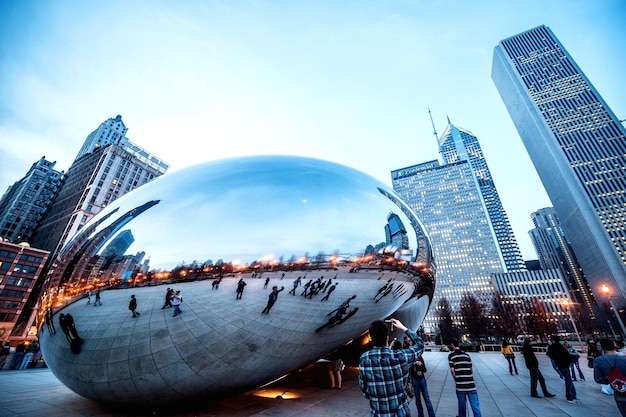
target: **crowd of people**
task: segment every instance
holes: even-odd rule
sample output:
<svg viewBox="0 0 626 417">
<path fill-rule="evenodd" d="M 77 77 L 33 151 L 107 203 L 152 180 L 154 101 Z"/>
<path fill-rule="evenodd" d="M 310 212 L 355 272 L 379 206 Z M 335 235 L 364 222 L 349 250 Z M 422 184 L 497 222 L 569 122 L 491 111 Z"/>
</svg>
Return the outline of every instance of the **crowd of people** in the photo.
<svg viewBox="0 0 626 417">
<path fill-rule="evenodd" d="M 426 366 L 422 354 L 425 346 L 417 335 L 396 319 L 387 321 L 377 320 L 370 325 L 369 333 L 374 347 L 360 356 L 358 382 L 364 396 L 369 399 L 372 416 L 410 416 L 410 400 L 414 396 L 418 417 L 436 417 L 429 395 L 425 376 Z M 618 409 L 622 416 L 626 417 L 626 350 L 623 343 L 605 339 L 597 341 L 590 340 L 587 345 L 588 368 L 593 368 L 595 382 L 599 384 L 603 392 L 613 395 Z M 451 352 L 448 356 L 449 369 L 455 384 L 459 417 L 466 417 L 470 407 L 474 417 L 481 417 L 481 412 L 471 357 L 461 349 L 458 340 L 452 340 L 449 345 Z M 573 381 L 585 379 L 579 363 L 581 352 L 567 342 L 562 342 L 558 336 L 553 336 L 545 354 L 552 360 L 559 376 L 564 382 L 563 390 L 568 403 L 580 404 Z M 557 396 L 549 390 L 540 369 L 532 339 L 526 337 L 520 350 L 530 377 L 530 397 L 541 398 L 537 389 L 538 383 L 545 398 Z M 505 357 L 510 375 L 519 374 L 515 360 L 515 353 L 510 343 L 503 342 L 501 352 Z M 390 333 L 389 324 L 406 333 L 404 345 L 397 340 L 389 341 Z"/>
</svg>

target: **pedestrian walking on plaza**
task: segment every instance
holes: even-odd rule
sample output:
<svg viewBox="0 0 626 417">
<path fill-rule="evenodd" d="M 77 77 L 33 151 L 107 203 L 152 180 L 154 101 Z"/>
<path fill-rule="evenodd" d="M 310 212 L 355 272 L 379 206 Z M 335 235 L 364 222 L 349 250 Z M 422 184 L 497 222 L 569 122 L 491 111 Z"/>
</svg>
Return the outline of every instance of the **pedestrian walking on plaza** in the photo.
<svg viewBox="0 0 626 417">
<path fill-rule="evenodd" d="M 568 351 L 570 355 L 571 363 L 570 365 L 571 377 L 573 381 L 577 381 L 576 370 L 578 371 L 578 375 L 581 381 L 585 381 L 585 377 L 580 368 L 579 362 L 580 354 L 573 345 L 571 346 L 568 341 L 564 342 L 564 346 Z"/>
<path fill-rule="evenodd" d="M 92 295 L 90 290 L 87 290 L 85 295 L 87 299 L 87 303 L 85 304 L 90 305 L 91 299 L 91 295 Z"/>
<path fill-rule="evenodd" d="M 557 366 L 555 360 L 551 358 L 550 357 L 551 364 L 556 373 L 559 375 L 560 379 L 563 379 L 564 377 L 563 375 Z M 545 348 L 546 352 L 547 354 L 547 352 L 552 344 L 553 344 L 552 340 L 548 340 Z"/>
<path fill-rule="evenodd" d="M 183 312 L 180 308 L 180 306 L 183 301 L 182 294 L 181 296 L 180 290 L 176 290 L 172 297 L 172 304 L 174 308 L 173 318 L 174 317 L 175 317 Z"/>
<path fill-rule="evenodd" d="M 278 294 L 280 292 L 284 290 L 284 286 L 283 285 L 279 291 L 277 287 L 278 286 L 272 286 L 272 291 L 269 295 L 267 304 L 265 308 L 262 312 L 262 314 L 268 314 L 271 309 L 277 300 Z"/>
<path fill-rule="evenodd" d="M 21 363 L 21 364 L 18 365 L 18 369 L 22 370 L 27 369 L 34 355 L 38 352 L 39 352 L 39 345 L 36 340 L 26 346 L 25 350 L 25 354 Z"/>
<path fill-rule="evenodd" d="M 448 360 L 451 374 L 455 382 L 456 392 L 458 403 L 458 417 L 467 417 L 467 401 L 469 401 L 474 417 L 482 417 L 480 409 L 478 396 L 475 383 L 473 376 L 473 368 L 470 356 L 465 352 L 461 350 L 457 338 L 450 343 L 450 348 L 452 351 L 448 356 Z"/>
<path fill-rule="evenodd" d="M 244 279 L 240 279 L 237 285 L 236 292 L 236 299 L 239 300 L 243 297 L 242 296 L 244 289 L 247 284 L 242 280 Z"/>
<path fill-rule="evenodd" d="M 15 349 L 14 355 L 11 361 L 10 365 L 10 369 L 12 370 L 19 369 L 25 355 L 26 347 L 26 343 L 23 341 L 17 345 Z"/>
<path fill-rule="evenodd" d="M 3 368 L 9 357 L 11 352 L 11 348 L 10 343 L 9 341 L 6 341 L 0 350 L 0 370 Z"/>
<path fill-rule="evenodd" d="M 576 390 L 573 383 L 570 372 L 571 359 L 568 351 L 560 342 L 559 336 L 554 335 L 552 338 L 552 344 L 548 347 L 547 356 L 554 361 L 556 366 L 563 378 L 565 383 L 565 392 L 567 401 L 571 403 L 581 403 L 577 398 Z"/>
<path fill-rule="evenodd" d="M 132 316 L 132 318 L 134 318 L 140 315 L 140 313 L 136 311 L 137 307 L 137 300 L 134 294 L 130 296 L 131 297 L 128 308 L 131 310 Z"/>
<path fill-rule="evenodd" d="M 418 413 L 418 417 L 424 417 L 424 413 L 421 398 L 422 397 L 424 398 L 424 402 L 426 406 L 428 417 L 436 417 L 434 409 L 431 401 L 429 395 L 426 377 L 425 374 L 427 370 L 423 356 L 415 362 L 413 364 L 409 369 L 410 378 L 414 388 L 416 405 Z"/>
<path fill-rule="evenodd" d="M 270 280 L 270 279 L 268 276 L 265 280 L 263 289 L 266 289 Z"/>
<path fill-rule="evenodd" d="M 614 368 L 626 377 L 626 357 L 616 354 L 615 347 L 613 341 L 608 339 L 601 339 L 600 343 L 603 351 L 603 355 L 595 358 L 594 363 L 594 379 L 596 383 L 603 384 L 610 384 L 609 375 Z M 623 417 L 626 417 L 626 380 L 620 382 L 615 381 L 611 384 L 614 392 L 614 399 L 618 409 Z"/>
<path fill-rule="evenodd" d="M 537 384 L 539 382 L 544 396 L 548 398 L 556 396 L 549 392 L 546 386 L 545 380 L 539 368 L 539 364 L 534 352 L 532 345 L 532 340 L 528 337 L 523 340 L 522 352 L 525 362 L 525 364 L 530 374 L 530 391 L 531 397 L 540 398 L 542 397 L 538 395 Z"/>
<path fill-rule="evenodd" d="M 508 363 L 509 371 L 510 375 L 513 375 L 513 368 L 515 371 L 516 376 L 518 374 L 518 370 L 516 366 L 514 351 L 513 351 L 512 347 L 509 342 L 505 340 L 504 342 L 503 340 L 501 351 Z"/>
<path fill-rule="evenodd" d="M 100 306 L 101 304 L 101 302 L 100 289 L 98 289 L 95 294 L 95 299 L 94 306 Z"/>
<path fill-rule="evenodd" d="M 341 372 L 345 369 L 345 365 L 342 359 L 336 359 L 329 364 L 329 374 L 331 385 L 331 389 L 342 389 L 342 377 Z"/>
<path fill-rule="evenodd" d="M 359 361 L 359 370 L 358 379 L 360 388 L 370 403 L 370 412 L 372 416 L 392 416 L 401 417 L 410 416 L 409 398 L 406 393 L 406 388 L 408 381 L 408 377 L 405 373 L 406 368 L 419 359 L 424 351 L 424 345 L 421 339 L 414 331 L 409 329 L 396 319 L 390 319 L 392 326 L 406 333 L 414 344 L 406 349 L 392 350 L 389 345 L 389 329 L 386 322 L 377 319 L 370 325 L 369 334 L 374 345 L 372 349 L 362 354 Z"/>
</svg>

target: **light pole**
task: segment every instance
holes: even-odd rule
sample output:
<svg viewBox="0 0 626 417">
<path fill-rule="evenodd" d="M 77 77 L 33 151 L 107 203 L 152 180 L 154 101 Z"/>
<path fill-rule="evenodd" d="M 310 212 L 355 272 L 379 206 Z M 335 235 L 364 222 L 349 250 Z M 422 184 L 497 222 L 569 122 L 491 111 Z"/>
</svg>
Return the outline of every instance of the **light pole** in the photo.
<svg viewBox="0 0 626 417">
<path fill-rule="evenodd" d="M 626 335 L 626 329 L 618 311 L 617 311 L 609 294 L 610 292 L 610 288 L 606 285 L 603 284 L 601 287 L 601 291 L 606 295 L 608 299 L 613 312 L 617 319 L 621 329 L 622 341 Z"/>
<path fill-rule="evenodd" d="M 573 316 L 571 312 L 570 304 L 571 304 L 569 300 L 565 299 L 562 303 L 568 312 L 569 316 L 578 340 L 579 342 L 579 346 L 582 346 L 582 341 L 575 322 Z"/>
</svg>

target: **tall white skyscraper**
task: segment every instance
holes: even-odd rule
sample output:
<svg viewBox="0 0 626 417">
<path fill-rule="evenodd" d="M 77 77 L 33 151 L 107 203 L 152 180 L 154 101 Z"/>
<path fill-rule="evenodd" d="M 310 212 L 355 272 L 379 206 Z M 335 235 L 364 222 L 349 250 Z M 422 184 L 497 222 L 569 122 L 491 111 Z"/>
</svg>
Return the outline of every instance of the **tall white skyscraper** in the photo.
<svg viewBox="0 0 626 417">
<path fill-rule="evenodd" d="M 550 29 L 544 26 L 540 26 L 502 41 L 495 47 L 492 71 L 492 78 L 531 158 L 556 212 L 576 254 L 594 294 L 601 297 L 603 284 L 609 286 L 617 307 L 626 306 L 626 185 L 626 131 L 615 115 Z"/>
<path fill-rule="evenodd" d="M 436 160 L 392 171 L 392 187 L 416 213 L 430 236 L 437 267 L 436 288 L 433 304 L 437 304 L 441 297 L 446 297 L 453 309 L 458 311 L 463 294 L 468 292 L 490 307 L 494 292 L 491 274 L 526 270 L 521 254 L 501 204 L 477 139 L 471 132 L 449 123 L 439 140 L 440 151 L 446 164 L 441 166 Z M 431 309 L 424 323 L 425 327 L 436 327 L 435 308 Z"/>
</svg>

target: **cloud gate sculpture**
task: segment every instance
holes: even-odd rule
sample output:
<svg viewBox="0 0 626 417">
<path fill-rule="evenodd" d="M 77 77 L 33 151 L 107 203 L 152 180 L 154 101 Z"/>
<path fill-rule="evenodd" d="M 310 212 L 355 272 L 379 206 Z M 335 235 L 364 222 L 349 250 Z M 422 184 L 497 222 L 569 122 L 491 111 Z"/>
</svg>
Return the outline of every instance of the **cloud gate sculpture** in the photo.
<svg viewBox="0 0 626 417">
<path fill-rule="evenodd" d="M 435 266 L 428 237 L 416 216 L 389 187 L 354 169 L 321 160 L 284 156 L 258 156 L 213 161 L 167 174 L 111 203 L 89 222 L 62 250 L 46 275 L 40 306 L 40 345 L 47 364 L 59 380 L 81 396 L 106 404 L 135 406 L 176 404 L 198 398 L 214 398 L 255 388 L 309 364 L 363 335 L 373 320 L 394 315 L 417 329 L 430 307 L 435 285 Z M 183 300 L 179 307 L 166 305 L 167 288 L 180 292 Z M 129 309 L 132 294 L 137 304 L 135 316 Z M 274 303 L 269 301 L 274 286 L 278 292 Z"/>
</svg>

